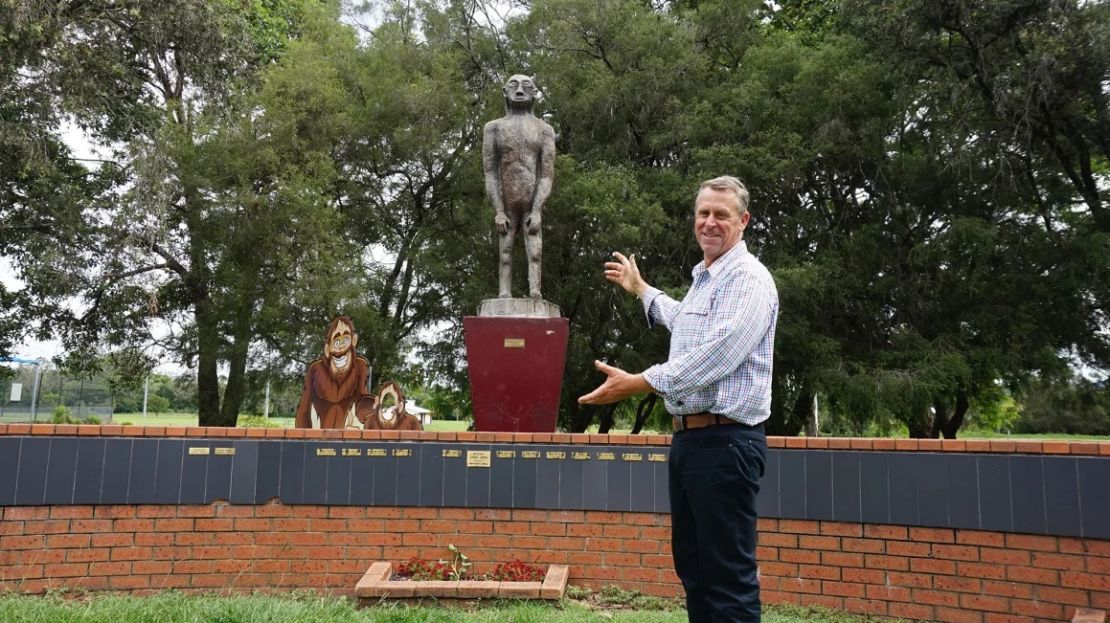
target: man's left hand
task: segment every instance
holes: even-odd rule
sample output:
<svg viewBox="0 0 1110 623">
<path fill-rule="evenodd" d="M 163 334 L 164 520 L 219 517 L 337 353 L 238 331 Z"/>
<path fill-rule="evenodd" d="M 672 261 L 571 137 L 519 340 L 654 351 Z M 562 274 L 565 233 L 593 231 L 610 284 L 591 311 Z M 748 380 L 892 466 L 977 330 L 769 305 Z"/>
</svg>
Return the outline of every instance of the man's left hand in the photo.
<svg viewBox="0 0 1110 623">
<path fill-rule="evenodd" d="M 633 395 L 655 391 L 645 379 L 642 374 L 630 374 L 620 369 L 595 360 L 595 367 L 607 376 L 605 382 L 593 391 L 579 398 L 578 403 L 583 404 L 592 404 L 599 405 L 616 403 Z"/>
</svg>

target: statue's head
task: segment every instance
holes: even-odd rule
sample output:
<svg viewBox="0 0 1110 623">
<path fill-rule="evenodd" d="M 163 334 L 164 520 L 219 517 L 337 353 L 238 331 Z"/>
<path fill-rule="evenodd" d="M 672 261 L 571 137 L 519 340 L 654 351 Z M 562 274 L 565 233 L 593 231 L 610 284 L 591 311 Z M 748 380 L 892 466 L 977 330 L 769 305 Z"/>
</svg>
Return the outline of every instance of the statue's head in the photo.
<svg viewBox="0 0 1110 623">
<path fill-rule="evenodd" d="M 524 110 L 531 111 L 535 102 L 537 91 L 533 78 L 525 75 L 518 74 L 510 77 L 505 84 L 503 88 L 504 97 L 507 110 Z"/>
</svg>

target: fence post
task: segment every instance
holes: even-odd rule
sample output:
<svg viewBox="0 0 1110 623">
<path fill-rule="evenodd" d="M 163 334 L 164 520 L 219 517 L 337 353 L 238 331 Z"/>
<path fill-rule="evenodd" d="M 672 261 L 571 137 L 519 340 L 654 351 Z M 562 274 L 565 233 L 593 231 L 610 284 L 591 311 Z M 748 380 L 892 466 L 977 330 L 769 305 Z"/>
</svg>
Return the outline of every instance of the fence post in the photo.
<svg viewBox="0 0 1110 623">
<path fill-rule="evenodd" d="M 31 414 L 33 423 L 37 421 L 37 402 L 40 385 L 42 366 L 42 362 L 37 362 L 35 365 L 35 375 L 33 385 L 31 401 Z"/>
</svg>

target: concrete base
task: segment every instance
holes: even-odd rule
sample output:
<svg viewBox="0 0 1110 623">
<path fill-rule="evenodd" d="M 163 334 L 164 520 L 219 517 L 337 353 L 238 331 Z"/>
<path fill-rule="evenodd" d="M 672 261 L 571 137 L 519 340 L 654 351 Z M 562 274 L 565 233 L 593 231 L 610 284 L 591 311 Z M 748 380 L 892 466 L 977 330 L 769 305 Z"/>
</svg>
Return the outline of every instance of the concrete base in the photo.
<svg viewBox="0 0 1110 623">
<path fill-rule="evenodd" d="M 561 312 L 560 307 L 543 299 L 529 298 L 496 298 L 483 300 L 478 309 L 478 317 L 514 317 L 537 318 L 561 318 Z"/>
</svg>

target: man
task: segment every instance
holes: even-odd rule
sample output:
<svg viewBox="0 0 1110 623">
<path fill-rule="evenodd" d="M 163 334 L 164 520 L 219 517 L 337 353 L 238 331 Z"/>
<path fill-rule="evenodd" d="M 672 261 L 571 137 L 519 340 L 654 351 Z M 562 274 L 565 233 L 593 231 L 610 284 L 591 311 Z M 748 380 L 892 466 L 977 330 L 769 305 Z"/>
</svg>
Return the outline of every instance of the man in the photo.
<svg viewBox="0 0 1110 623">
<path fill-rule="evenodd" d="M 772 353 L 778 309 L 777 289 L 769 272 L 746 248 L 742 235 L 750 220 L 747 188 L 735 177 L 725 176 L 703 182 L 696 197 L 694 232 L 704 258 L 693 270 L 693 285 L 680 303 L 643 281 L 634 258 L 614 253 L 618 261 L 605 263 L 605 278 L 641 298 L 650 324 L 661 323 L 673 333 L 668 361 L 635 375 L 597 361 L 594 365 L 608 377 L 602 385 L 578 400 L 586 404 L 609 404 L 639 393 L 654 391 L 663 396 L 675 428 L 669 460 L 672 545 L 675 569 L 686 591 L 690 623 L 759 622 L 761 617 L 756 559 L 756 495 L 765 464 L 766 442 L 762 423 L 770 414 Z"/>
<path fill-rule="evenodd" d="M 486 191 L 495 211 L 495 223 L 499 236 L 499 298 L 511 298 L 511 268 L 514 239 L 523 233 L 528 267 L 529 297 L 541 299 L 542 211 L 551 192 L 554 177 L 555 133 L 551 126 L 533 114 L 536 92 L 534 81 L 529 76 L 513 75 L 505 84 L 503 91 L 507 115 L 485 124 L 483 142 L 483 165 Z"/>
</svg>

